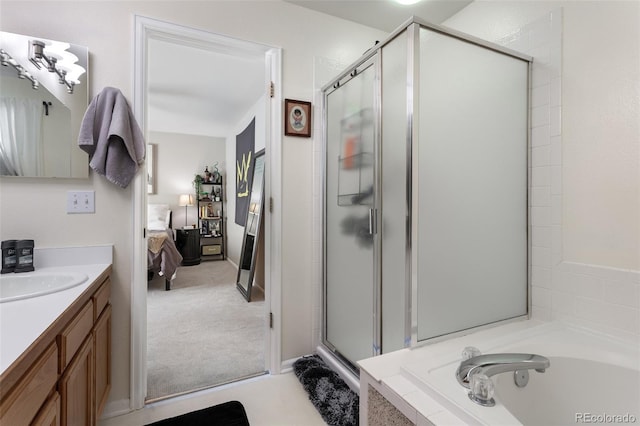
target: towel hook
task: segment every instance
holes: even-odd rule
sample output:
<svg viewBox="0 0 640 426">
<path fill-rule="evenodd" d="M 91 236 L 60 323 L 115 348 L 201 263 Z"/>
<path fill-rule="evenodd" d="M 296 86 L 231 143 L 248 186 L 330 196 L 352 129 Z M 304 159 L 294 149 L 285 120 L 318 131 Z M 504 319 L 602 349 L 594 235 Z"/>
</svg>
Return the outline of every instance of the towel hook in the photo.
<svg viewBox="0 0 640 426">
<path fill-rule="evenodd" d="M 51 102 L 43 101 L 42 103 L 45 109 L 45 115 L 48 116 L 49 114 L 49 107 L 53 105 L 52 104 Z"/>
</svg>

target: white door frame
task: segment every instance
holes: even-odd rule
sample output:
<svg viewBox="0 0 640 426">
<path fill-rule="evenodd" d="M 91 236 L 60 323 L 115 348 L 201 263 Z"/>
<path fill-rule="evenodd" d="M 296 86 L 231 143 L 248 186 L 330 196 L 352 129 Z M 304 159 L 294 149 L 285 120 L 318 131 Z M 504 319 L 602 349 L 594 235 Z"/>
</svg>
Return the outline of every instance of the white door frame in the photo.
<svg viewBox="0 0 640 426">
<path fill-rule="evenodd" d="M 281 61 L 282 55 L 281 48 L 246 41 L 135 15 L 135 27 L 133 107 L 135 116 L 145 135 L 147 134 L 146 109 L 147 40 L 151 38 L 208 48 L 237 55 L 265 55 L 265 90 L 268 94 L 270 82 L 274 84 L 273 97 L 266 96 L 266 126 L 265 157 L 267 168 L 265 179 L 265 204 L 273 208 L 265 208 L 265 369 L 272 374 L 279 374 L 281 365 L 281 253 L 282 217 L 281 213 L 282 185 L 281 161 L 282 155 L 282 122 Z M 130 408 L 134 410 L 144 408 L 147 386 L 146 340 L 147 332 L 147 244 L 145 235 L 147 188 L 143 173 L 137 173 L 134 182 L 133 221 L 133 254 L 131 300 Z M 273 313 L 273 328 L 269 328 L 268 313 Z"/>
</svg>

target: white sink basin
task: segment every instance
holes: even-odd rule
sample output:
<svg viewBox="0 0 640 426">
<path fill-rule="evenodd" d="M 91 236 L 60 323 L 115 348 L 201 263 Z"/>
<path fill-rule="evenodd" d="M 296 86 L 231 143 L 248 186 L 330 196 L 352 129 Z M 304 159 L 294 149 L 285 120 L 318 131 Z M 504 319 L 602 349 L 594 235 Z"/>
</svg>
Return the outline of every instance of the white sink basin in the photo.
<svg viewBox="0 0 640 426">
<path fill-rule="evenodd" d="M 34 272 L 32 273 L 23 273 L 0 276 L 0 303 L 40 296 L 68 289 L 81 284 L 87 280 L 88 276 L 84 273 L 64 272 L 50 272 L 42 273 Z"/>
</svg>

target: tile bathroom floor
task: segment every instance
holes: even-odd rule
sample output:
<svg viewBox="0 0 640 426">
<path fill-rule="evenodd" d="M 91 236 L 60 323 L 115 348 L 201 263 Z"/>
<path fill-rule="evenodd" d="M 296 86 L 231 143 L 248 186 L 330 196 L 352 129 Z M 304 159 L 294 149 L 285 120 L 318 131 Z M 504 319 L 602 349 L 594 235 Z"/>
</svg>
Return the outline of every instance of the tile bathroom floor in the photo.
<svg viewBox="0 0 640 426">
<path fill-rule="evenodd" d="M 142 426 L 159 420 L 176 416 L 232 400 L 240 401 L 243 405 L 247 414 L 251 426 L 322 426 L 326 425 L 318 412 L 308 399 L 308 395 L 292 372 L 278 375 L 267 375 L 191 394 L 173 398 L 149 404 L 142 409 L 128 414 L 99 421 L 99 426 Z"/>
</svg>

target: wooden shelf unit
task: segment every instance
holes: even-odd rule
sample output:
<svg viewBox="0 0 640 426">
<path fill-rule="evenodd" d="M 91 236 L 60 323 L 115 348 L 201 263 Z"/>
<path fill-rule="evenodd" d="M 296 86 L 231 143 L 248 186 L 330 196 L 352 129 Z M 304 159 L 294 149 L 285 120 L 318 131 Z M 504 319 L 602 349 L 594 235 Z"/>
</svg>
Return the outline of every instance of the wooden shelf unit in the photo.
<svg viewBox="0 0 640 426">
<path fill-rule="evenodd" d="M 224 202 L 224 182 L 221 175 L 217 182 L 201 182 L 203 193 L 197 194 L 198 202 L 198 223 L 200 231 L 200 252 L 201 260 L 226 260 L 225 227 Z"/>
</svg>

